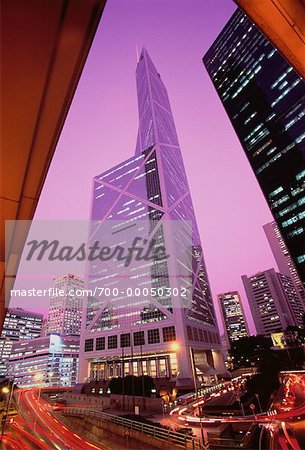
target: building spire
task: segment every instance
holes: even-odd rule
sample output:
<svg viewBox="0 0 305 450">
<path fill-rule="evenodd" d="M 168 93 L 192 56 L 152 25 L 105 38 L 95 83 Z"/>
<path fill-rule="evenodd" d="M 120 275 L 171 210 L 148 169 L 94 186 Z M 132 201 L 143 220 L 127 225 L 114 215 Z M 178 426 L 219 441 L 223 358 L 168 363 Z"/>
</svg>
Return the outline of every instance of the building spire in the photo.
<svg viewBox="0 0 305 450">
<path fill-rule="evenodd" d="M 137 59 L 137 65 L 139 61 L 139 53 L 138 46 L 136 43 L 136 59 L 137 57 L 136 61 Z"/>
</svg>

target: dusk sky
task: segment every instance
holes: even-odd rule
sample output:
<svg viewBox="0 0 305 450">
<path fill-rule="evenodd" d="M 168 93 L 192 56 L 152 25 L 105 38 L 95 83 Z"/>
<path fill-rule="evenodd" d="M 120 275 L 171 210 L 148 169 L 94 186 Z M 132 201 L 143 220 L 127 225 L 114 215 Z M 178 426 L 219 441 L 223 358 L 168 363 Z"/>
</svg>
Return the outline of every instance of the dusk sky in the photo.
<svg viewBox="0 0 305 450">
<path fill-rule="evenodd" d="M 276 266 L 262 228 L 272 217 L 241 146 L 202 63 L 202 58 L 236 8 L 232 0 L 108 0 L 46 180 L 34 219 L 88 219 L 90 214 L 92 177 L 134 155 L 138 122 L 135 75 L 136 63 L 136 53 L 145 45 L 168 91 L 200 231 L 210 281 L 215 302 L 217 294 L 231 290 L 239 290 L 247 312 L 249 311 L 240 276 L 247 275 Z M 38 299 L 20 299 L 12 304 L 35 310 Z M 252 319 L 249 327 L 253 331 Z"/>
</svg>

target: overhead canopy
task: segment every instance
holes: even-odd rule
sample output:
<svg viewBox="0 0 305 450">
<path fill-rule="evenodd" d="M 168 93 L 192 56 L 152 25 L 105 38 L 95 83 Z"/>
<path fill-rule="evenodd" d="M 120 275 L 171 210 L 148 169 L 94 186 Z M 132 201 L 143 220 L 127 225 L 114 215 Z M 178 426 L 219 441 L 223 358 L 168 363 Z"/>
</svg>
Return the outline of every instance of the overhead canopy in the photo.
<svg viewBox="0 0 305 450">
<path fill-rule="evenodd" d="M 0 248 L 0 274 L 1 288 L 0 311 L 0 330 L 4 317 L 5 283 L 8 291 L 14 279 L 9 279 L 4 283 L 4 221 L 21 219 L 26 220 L 32 219 L 56 145 L 62 129 L 100 19 L 106 0 L 1 0 L 1 48 L 2 52 L 1 69 L 2 86 L 1 95 L 2 120 L 1 125 L 2 132 L 0 205 L 1 211 Z M 10 251 L 10 263 L 17 266 L 25 237 L 20 231 L 17 238 L 13 236 L 14 247 Z"/>
<path fill-rule="evenodd" d="M 217 373 L 216 370 L 207 364 L 196 364 L 196 368 L 203 374 L 201 375 L 208 376 L 215 375 Z"/>
</svg>

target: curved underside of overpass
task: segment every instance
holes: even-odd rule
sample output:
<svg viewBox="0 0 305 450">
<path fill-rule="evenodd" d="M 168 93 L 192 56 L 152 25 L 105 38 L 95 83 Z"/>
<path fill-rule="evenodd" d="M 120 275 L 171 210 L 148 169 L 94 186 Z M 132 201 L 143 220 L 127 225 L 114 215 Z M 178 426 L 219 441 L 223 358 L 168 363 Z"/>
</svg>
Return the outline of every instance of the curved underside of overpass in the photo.
<svg viewBox="0 0 305 450">
<path fill-rule="evenodd" d="M 92 42 L 103 11 L 106 0 L 1 0 L 1 40 L 2 44 L 1 67 L 1 106 L 2 110 L 1 127 L 1 178 L 0 197 L 1 219 L 0 241 L 1 289 L 0 316 L 0 329 L 4 318 L 5 302 L 9 300 L 8 292 L 14 281 L 14 277 L 5 279 L 5 239 L 4 224 L 5 220 L 32 220 L 53 154 L 62 129 Z M 8 249 L 9 264 L 17 269 L 26 233 L 25 229 L 14 229 Z"/>
</svg>

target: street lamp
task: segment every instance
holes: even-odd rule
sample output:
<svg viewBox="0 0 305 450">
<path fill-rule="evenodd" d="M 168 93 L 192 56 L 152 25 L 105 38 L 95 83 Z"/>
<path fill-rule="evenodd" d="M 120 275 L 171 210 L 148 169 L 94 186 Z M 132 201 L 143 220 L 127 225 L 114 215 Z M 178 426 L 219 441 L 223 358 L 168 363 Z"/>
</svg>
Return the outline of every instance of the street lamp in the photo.
<svg viewBox="0 0 305 450">
<path fill-rule="evenodd" d="M 43 375 L 42 373 L 35 373 L 33 377 L 35 381 L 42 381 L 44 376 Z M 38 402 L 39 404 L 41 393 L 41 384 L 39 385 L 38 396 Z M 37 414 L 36 416 L 34 426 L 34 433 L 36 432 L 37 418 Z"/>
<path fill-rule="evenodd" d="M 145 389 L 144 382 L 143 363 L 143 348 L 142 335 L 142 331 L 140 326 L 140 334 L 139 332 L 140 338 L 140 351 L 141 369 L 141 378 L 142 394 L 143 410 L 147 409 L 146 408 L 145 401 Z M 143 339 L 144 337 L 144 330 L 143 332 Z"/>
<path fill-rule="evenodd" d="M 178 342 L 173 342 L 171 346 L 172 350 L 177 351 L 179 350 L 180 346 Z"/>
<path fill-rule="evenodd" d="M 47 373 L 48 381 L 51 386 L 52 386 L 52 377 L 54 376 L 54 372 L 52 371 L 48 372 Z"/>
<path fill-rule="evenodd" d="M 34 374 L 34 377 L 33 377 L 35 381 L 39 382 L 43 380 L 44 376 L 42 373 L 38 373 Z M 40 399 L 41 386 L 41 382 L 39 385 L 39 394 L 38 399 Z"/>
<path fill-rule="evenodd" d="M 8 414 L 11 401 L 13 394 L 14 387 L 14 383 L 15 377 L 13 377 L 11 381 L 11 388 L 10 388 L 7 386 L 3 387 L 2 389 L 2 393 L 7 394 L 9 393 L 6 410 L 4 421 L 2 428 L 1 437 L 1 441 L 3 438 L 3 436 L 5 432 L 5 428 Z"/>
<path fill-rule="evenodd" d="M 255 396 L 258 402 L 261 414 L 262 413 L 263 413 L 261 404 L 260 400 L 259 395 L 258 393 L 255 393 Z"/>
</svg>

